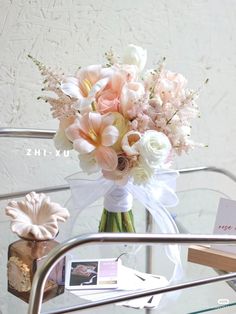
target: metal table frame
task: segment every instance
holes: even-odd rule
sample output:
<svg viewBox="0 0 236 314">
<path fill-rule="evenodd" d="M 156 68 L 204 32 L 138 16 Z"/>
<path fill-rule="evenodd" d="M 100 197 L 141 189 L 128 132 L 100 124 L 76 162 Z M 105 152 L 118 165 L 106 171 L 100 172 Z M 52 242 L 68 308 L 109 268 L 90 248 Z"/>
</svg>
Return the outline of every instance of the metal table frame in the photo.
<svg viewBox="0 0 236 314">
<path fill-rule="evenodd" d="M 140 243 L 148 245 L 161 244 L 194 244 L 225 243 L 236 244 L 236 236 L 199 235 L 169 234 L 127 234 L 102 233 L 98 234 L 93 234 L 81 235 L 70 239 L 59 245 L 50 252 L 41 268 L 39 268 L 35 274 L 32 286 L 28 311 L 28 314 L 38 314 L 41 310 L 43 291 L 47 276 L 52 268 L 60 258 L 70 250 L 76 247 L 87 244 L 106 243 Z M 236 278 L 236 273 L 232 273 L 179 284 L 162 288 L 136 292 L 132 294 L 117 297 L 105 300 L 69 307 L 48 312 L 44 312 L 44 314 L 55 314 L 72 312 L 104 305 L 116 302 L 125 301 L 141 297 L 150 296 L 154 294 L 158 294 L 165 293 L 177 290 L 189 288 L 220 281 L 227 281 Z M 0 137 L 24 138 L 51 139 L 55 134 L 56 130 L 47 130 L 20 128 L 0 128 Z M 226 176 L 236 183 L 236 176 L 230 172 L 224 169 L 211 166 L 199 167 L 180 169 L 178 173 L 185 174 L 204 171 L 220 173 Z M 69 184 L 54 186 L 43 188 L 32 189 L 38 193 L 50 193 L 69 189 Z M 0 200 L 4 200 L 17 197 L 21 197 L 33 190 L 27 190 L 0 195 Z M 147 218 L 148 225 L 150 222 L 150 217 Z M 151 251 L 147 252 L 148 259 Z"/>
</svg>

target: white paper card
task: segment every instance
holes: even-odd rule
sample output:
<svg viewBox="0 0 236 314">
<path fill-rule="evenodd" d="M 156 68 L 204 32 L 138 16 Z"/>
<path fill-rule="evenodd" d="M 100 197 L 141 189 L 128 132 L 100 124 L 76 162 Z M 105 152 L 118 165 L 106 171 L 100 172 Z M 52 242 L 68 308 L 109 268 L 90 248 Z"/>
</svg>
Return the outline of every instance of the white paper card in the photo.
<svg viewBox="0 0 236 314">
<path fill-rule="evenodd" d="M 169 284 L 168 280 L 164 277 L 140 272 L 136 270 L 121 265 L 120 270 L 119 284 L 117 289 L 107 290 L 98 289 L 88 290 L 70 290 L 70 292 L 78 296 L 83 299 L 89 300 L 94 302 L 107 299 L 113 297 L 123 296 L 137 291 L 155 289 L 163 287 Z M 127 307 L 138 308 L 138 309 L 147 308 L 157 308 L 160 302 L 162 295 L 160 294 L 149 297 L 143 297 L 133 300 L 122 302 L 116 303 L 116 305 L 123 305 Z"/>
<path fill-rule="evenodd" d="M 65 283 L 66 289 L 72 290 L 85 289 L 112 289 L 117 288 L 118 284 L 119 272 L 121 261 L 113 258 L 114 259 L 108 259 L 86 260 L 68 260 L 66 264 L 66 274 Z"/>
<path fill-rule="evenodd" d="M 227 235 L 236 235 L 236 201 L 227 199 L 221 198 L 219 204 L 214 229 L 214 234 Z M 212 248 L 226 252 L 236 254 L 236 245 L 219 245 L 213 244 Z"/>
</svg>

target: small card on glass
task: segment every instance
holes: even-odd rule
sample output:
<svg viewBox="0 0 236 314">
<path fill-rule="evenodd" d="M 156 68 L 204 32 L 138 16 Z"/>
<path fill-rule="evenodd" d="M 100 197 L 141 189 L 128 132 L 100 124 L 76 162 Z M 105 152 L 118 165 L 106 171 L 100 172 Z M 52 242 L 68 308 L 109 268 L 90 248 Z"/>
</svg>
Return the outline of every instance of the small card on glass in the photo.
<svg viewBox="0 0 236 314">
<path fill-rule="evenodd" d="M 113 258 L 114 259 L 108 259 L 86 260 L 71 260 L 67 261 L 66 266 L 66 277 L 65 284 L 66 288 L 70 290 L 87 289 L 110 289 L 118 287 L 119 265 L 121 265 L 121 261 Z"/>
<path fill-rule="evenodd" d="M 236 201 L 234 200 L 227 199 L 221 198 L 219 204 L 214 229 L 214 234 L 227 235 L 236 235 Z M 215 244 L 211 246 L 211 247 L 217 250 L 219 250 L 230 253 L 236 254 L 236 245 L 217 245 Z"/>
</svg>

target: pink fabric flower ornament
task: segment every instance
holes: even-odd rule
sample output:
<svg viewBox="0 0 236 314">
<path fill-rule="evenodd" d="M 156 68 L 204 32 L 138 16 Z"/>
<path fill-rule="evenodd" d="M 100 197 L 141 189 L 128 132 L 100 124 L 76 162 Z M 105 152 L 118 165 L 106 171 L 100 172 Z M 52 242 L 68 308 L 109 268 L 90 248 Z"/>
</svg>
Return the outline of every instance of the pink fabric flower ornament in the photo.
<svg viewBox="0 0 236 314">
<path fill-rule="evenodd" d="M 66 130 L 66 134 L 69 139 L 73 142 L 74 149 L 78 151 L 81 154 L 89 154 L 93 153 L 96 160 L 99 166 L 104 170 L 111 171 L 116 169 L 118 163 L 118 159 L 117 155 L 115 151 L 111 146 L 115 144 L 119 137 L 119 132 L 117 128 L 113 126 L 114 118 L 112 114 L 105 115 L 95 112 L 90 112 L 78 117 L 80 118 Z"/>
</svg>

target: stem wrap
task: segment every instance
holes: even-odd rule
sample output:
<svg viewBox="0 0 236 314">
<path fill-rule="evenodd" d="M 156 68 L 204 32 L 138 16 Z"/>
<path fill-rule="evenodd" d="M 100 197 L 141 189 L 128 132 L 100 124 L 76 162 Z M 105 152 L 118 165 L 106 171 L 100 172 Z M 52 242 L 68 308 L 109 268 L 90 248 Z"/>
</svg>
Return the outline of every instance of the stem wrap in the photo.
<svg viewBox="0 0 236 314">
<path fill-rule="evenodd" d="M 104 207 L 107 211 L 115 213 L 122 212 L 126 212 L 130 210 L 132 208 L 133 204 L 133 197 L 125 187 L 126 186 L 117 186 L 115 189 L 110 192 L 106 193 L 105 197 L 104 198 Z"/>
</svg>

